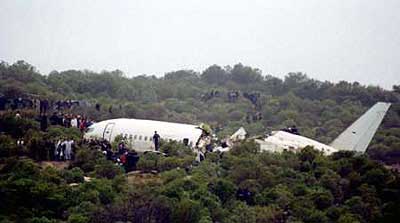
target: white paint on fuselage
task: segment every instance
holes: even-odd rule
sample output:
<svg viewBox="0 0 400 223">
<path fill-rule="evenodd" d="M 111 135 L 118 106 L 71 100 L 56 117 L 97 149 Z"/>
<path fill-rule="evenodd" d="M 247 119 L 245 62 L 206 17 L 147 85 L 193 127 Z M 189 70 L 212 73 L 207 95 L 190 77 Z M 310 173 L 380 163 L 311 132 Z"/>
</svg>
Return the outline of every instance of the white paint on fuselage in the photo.
<svg viewBox="0 0 400 223">
<path fill-rule="evenodd" d="M 150 151 L 154 150 L 153 136 L 155 131 L 159 134 L 162 140 L 173 140 L 181 142 L 185 139 L 189 139 L 189 143 L 193 148 L 203 132 L 196 125 L 184 124 L 150 120 L 130 119 L 124 119 L 115 119 L 107 120 L 96 123 L 89 127 L 87 132 L 85 133 L 84 138 L 89 139 L 106 139 L 113 143 L 116 136 L 121 135 L 126 138 L 130 145 L 127 145 L 139 152 Z"/>
<path fill-rule="evenodd" d="M 316 141 L 299 135 L 297 135 L 283 131 L 274 131 L 271 135 L 266 138 L 262 140 L 256 139 L 255 141 L 259 144 L 262 151 L 281 152 L 285 150 L 292 151 L 296 152 L 303 148 L 307 146 L 311 146 L 315 149 L 321 151 L 326 155 L 331 155 L 329 154 L 339 151 L 332 147 Z"/>
</svg>

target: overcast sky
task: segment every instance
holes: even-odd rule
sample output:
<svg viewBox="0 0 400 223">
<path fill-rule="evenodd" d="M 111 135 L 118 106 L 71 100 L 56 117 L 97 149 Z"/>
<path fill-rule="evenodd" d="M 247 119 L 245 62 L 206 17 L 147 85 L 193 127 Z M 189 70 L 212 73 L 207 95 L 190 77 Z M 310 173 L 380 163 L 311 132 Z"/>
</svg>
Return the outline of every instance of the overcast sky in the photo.
<svg viewBox="0 0 400 223">
<path fill-rule="evenodd" d="M 303 72 L 316 79 L 336 81 L 345 80 L 381 86 L 390 89 L 393 84 L 400 84 L 400 0 L 281 0 L 277 1 L 261 0 L 133 0 L 119 1 L 47 0 L 0 0 L 0 59 L 10 63 L 23 59 L 35 66 L 44 74 L 48 74 L 51 70 L 88 69 L 96 71 L 120 69 L 130 76 L 144 74 L 160 76 L 169 71 L 184 69 L 200 71 L 213 64 L 224 66 L 239 63 L 259 68 L 266 74 L 282 77 L 289 72 Z"/>
</svg>

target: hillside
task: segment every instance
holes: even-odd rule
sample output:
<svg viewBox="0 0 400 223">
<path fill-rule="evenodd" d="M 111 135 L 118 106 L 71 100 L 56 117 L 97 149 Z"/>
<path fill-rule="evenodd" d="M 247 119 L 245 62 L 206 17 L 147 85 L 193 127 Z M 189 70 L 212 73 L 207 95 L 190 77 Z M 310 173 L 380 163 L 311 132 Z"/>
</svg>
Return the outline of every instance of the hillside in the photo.
<svg viewBox="0 0 400 223">
<path fill-rule="evenodd" d="M 143 76 L 128 78 L 120 70 L 99 72 L 70 70 L 58 72 L 54 71 L 47 75 L 42 75 L 31 65 L 21 60 L 11 65 L 4 62 L 0 63 L 0 92 L 8 98 L 27 97 L 42 97 L 54 102 L 67 99 L 82 100 L 91 106 L 79 106 L 72 109 L 73 113 L 85 114 L 96 120 L 121 117 L 172 121 L 197 124 L 202 122 L 210 124 L 220 137 L 232 134 L 237 129 L 242 126 L 252 135 L 260 135 L 272 130 L 279 129 L 295 124 L 303 135 L 328 144 L 341 132 L 377 101 L 384 101 L 394 103 L 370 147 L 369 153 L 374 157 L 389 162 L 396 162 L 399 157 L 400 133 L 396 128 L 400 127 L 400 95 L 399 86 L 393 85 L 393 92 L 372 86 L 363 86 L 356 82 L 352 83 L 343 81 L 338 83 L 323 82 L 311 79 L 301 73 L 289 73 L 283 80 L 269 75 L 263 76 L 260 70 L 239 64 L 225 67 L 214 65 L 199 73 L 189 70 L 183 70 L 166 73 L 163 77 Z M 98 110 L 94 109 L 96 103 L 100 106 Z"/>
<path fill-rule="evenodd" d="M 398 86 L 394 86 L 394 91 L 387 91 L 377 87 L 367 87 L 354 83 L 341 82 L 336 84 L 309 79 L 306 75 L 299 73 L 289 73 L 284 80 L 270 76 L 262 76 L 259 70 L 239 64 L 223 68 L 213 65 L 201 73 L 190 71 L 170 72 L 159 78 L 152 76 L 125 77 L 120 71 L 96 73 L 88 71 L 73 71 L 53 72 L 46 76 L 38 73 L 33 66 L 21 61 L 11 65 L 0 63 L 0 94 L 4 107 L 0 114 L 0 222 L 20 222 L 45 223 L 66 222 L 70 223 L 133 222 L 225 222 L 229 223 L 290 222 L 341 222 L 397 222 L 399 218 L 400 190 L 400 174 L 394 169 L 389 169 L 387 164 L 397 164 L 400 160 L 400 111 Z M 195 123 L 208 122 L 222 138 L 243 125 L 252 135 L 262 134 L 273 129 L 296 125 L 303 135 L 328 143 L 369 107 L 378 101 L 392 102 L 393 106 L 365 155 L 357 155 L 351 152 L 338 152 L 326 157 L 312 148 L 306 147 L 297 153 L 285 152 L 281 154 L 262 152 L 254 141 L 246 140 L 234 146 L 227 154 L 208 153 L 204 162 L 194 162 L 195 155 L 190 149 L 176 142 L 162 142 L 161 150 L 166 156 L 149 153 L 141 155 L 132 172 L 116 158 L 111 160 L 107 155 L 107 143 L 100 141 L 88 142 L 81 139 L 82 133 L 79 129 L 52 125 L 45 131 L 41 131 L 37 118 L 39 111 L 31 103 L 37 98 L 49 100 L 50 105 L 57 106 L 69 100 L 80 103 L 60 110 L 65 113 L 79 114 L 97 120 L 119 117 L 127 117 Z M 60 139 L 74 139 L 72 160 L 65 161 L 54 157 L 56 142 Z M 112 144 L 112 150 L 117 152 L 117 144 Z M 29 104 L 28 108 L 22 108 L 24 103 Z"/>
</svg>

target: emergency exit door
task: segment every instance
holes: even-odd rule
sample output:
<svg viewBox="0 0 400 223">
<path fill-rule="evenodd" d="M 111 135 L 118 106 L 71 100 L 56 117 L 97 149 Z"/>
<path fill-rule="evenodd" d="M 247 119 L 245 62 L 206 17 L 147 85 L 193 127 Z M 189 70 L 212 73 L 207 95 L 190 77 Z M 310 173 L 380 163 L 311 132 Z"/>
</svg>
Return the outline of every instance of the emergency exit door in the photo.
<svg viewBox="0 0 400 223">
<path fill-rule="evenodd" d="M 105 140 L 111 141 L 112 132 L 114 127 L 115 123 L 108 123 L 105 128 L 103 134 L 103 139 L 107 139 Z"/>
</svg>

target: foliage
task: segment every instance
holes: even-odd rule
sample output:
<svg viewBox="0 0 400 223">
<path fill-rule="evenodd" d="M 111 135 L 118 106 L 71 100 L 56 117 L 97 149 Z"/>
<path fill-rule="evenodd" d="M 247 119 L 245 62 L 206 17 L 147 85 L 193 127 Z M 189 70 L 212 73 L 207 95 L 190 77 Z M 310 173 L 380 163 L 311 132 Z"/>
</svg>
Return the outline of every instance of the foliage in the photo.
<svg viewBox="0 0 400 223">
<path fill-rule="evenodd" d="M 343 150 L 326 157 L 311 147 L 305 147 L 300 153 L 284 152 L 280 154 L 263 152 L 254 141 L 248 140 L 238 143 L 230 152 L 222 154 L 207 154 L 206 160 L 200 163 L 193 162 L 195 156 L 191 150 L 177 142 L 162 142 L 161 150 L 166 156 L 156 153 L 141 154 L 137 167 L 140 172 L 135 179 L 142 182 L 129 185 L 131 175 L 124 175 L 120 167 L 107 160 L 97 147 L 80 142 L 81 133 L 75 129 L 69 129 L 51 126 L 46 133 L 39 130 L 34 111 L 26 110 L 21 112 L 21 118 L 15 118 L 15 112 L 0 113 L 0 221 L 5 222 L 353 222 L 397 222 L 399 218 L 400 189 L 400 177 L 397 172 L 389 170 L 382 162 L 389 164 L 400 163 L 400 111 L 398 85 L 394 86 L 393 91 L 343 81 L 338 83 L 323 82 L 311 79 L 302 73 L 290 73 L 283 79 L 262 75 L 258 69 L 239 64 L 229 67 L 212 66 L 200 73 L 189 70 L 182 70 L 168 73 L 163 77 L 146 76 L 126 77 L 120 70 L 99 72 L 71 70 L 42 75 L 26 62 L 19 61 L 14 64 L 0 63 L 0 93 L 8 97 L 24 97 L 30 94 L 38 94 L 52 100 L 71 98 L 101 104 L 100 112 L 90 106 L 70 109 L 71 113 L 78 112 L 98 120 L 120 117 L 142 118 L 192 123 L 208 123 L 216 129 L 216 134 L 223 138 L 243 126 L 253 135 L 261 135 L 268 131 L 296 124 L 302 135 L 328 143 L 369 107 L 378 101 L 388 101 L 394 103 L 368 150 L 368 154 L 361 155 Z M 44 151 L 56 140 L 63 137 L 76 140 L 75 160 L 64 170 L 40 166 L 37 161 L 42 160 Z M 244 97 L 244 93 L 260 93 L 256 104 Z M 240 91 L 240 96 L 232 101 L 226 96 L 232 91 Z M 257 112 L 262 115 L 262 119 L 247 118 Z M 210 98 L 204 97 L 212 91 L 219 93 Z M 85 175 L 91 177 L 90 183 L 84 180 Z M 16 145 L 21 138 L 25 145 Z M 107 111 L 112 106 L 112 112 Z"/>
</svg>

